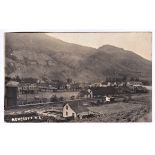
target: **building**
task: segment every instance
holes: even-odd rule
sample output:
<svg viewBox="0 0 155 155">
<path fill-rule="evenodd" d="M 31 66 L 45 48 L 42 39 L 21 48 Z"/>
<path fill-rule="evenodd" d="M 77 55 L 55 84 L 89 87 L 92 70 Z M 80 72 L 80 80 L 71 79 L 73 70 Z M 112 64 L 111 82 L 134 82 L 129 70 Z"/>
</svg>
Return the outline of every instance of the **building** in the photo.
<svg viewBox="0 0 155 155">
<path fill-rule="evenodd" d="M 18 90 L 19 94 L 34 94 L 38 93 L 39 89 L 38 91 L 38 88 L 36 84 L 24 83 L 20 83 L 18 87 Z"/>
<path fill-rule="evenodd" d="M 63 108 L 63 117 L 66 118 L 71 118 L 75 119 L 78 118 L 82 119 L 83 116 L 88 116 L 89 114 L 89 110 L 84 106 L 79 105 L 78 103 L 71 102 L 66 104 L 65 104 Z"/>
<path fill-rule="evenodd" d="M 134 93 L 147 93 L 148 91 L 146 88 L 140 85 L 134 85 L 133 87 Z"/>
<path fill-rule="evenodd" d="M 89 87 L 90 85 L 90 83 L 86 82 L 79 82 L 79 88 L 84 89 Z"/>
<path fill-rule="evenodd" d="M 6 84 L 5 89 L 5 108 L 8 108 L 13 107 L 17 105 L 17 101 L 18 87 L 19 83 L 15 81 L 10 81 Z"/>
<path fill-rule="evenodd" d="M 113 97 L 108 96 L 104 96 L 104 98 L 105 102 L 109 103 L 115 100 L 115 98 Z"/>
<path fill-rule="evenodd" d="M 125 84 L 128 86 L 135 86 L 133 85 L 142 86 L 143 85 L 142 82 L 138 81 L 130 81 Z"/>
<path fill-rule="evenodd" d="M 52 86 L 53 85 L 49 85 L 48 87 L 49 91 L 56 92 L 57 92 L 57 88 Z"/>
</svg>

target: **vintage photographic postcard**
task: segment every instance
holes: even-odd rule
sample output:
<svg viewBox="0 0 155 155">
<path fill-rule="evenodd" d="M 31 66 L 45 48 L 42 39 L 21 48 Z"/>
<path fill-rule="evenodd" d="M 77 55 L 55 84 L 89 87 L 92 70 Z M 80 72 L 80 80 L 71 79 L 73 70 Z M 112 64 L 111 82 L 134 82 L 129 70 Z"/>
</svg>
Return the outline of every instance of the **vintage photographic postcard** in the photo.
<svg viewBox="0 0 155 155">
<path fill-rule="evenodd" d="M 15 32 L 7 32 L 5 35 L 5 92 L 4 115 L 5 122 L 152 122 L 152 36 L 152 32 L 118 32 L 112 33 L 108 32 L 66 33 L 58 33 L 46 32 L 41 33 Z"/>
</svg>

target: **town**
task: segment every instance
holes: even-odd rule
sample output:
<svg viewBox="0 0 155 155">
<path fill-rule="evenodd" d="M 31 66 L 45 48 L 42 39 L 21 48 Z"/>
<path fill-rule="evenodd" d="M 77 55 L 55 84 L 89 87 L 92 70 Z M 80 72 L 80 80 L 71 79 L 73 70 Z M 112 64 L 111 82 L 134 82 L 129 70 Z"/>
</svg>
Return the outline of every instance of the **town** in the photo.
<svg viewBox="0 0 155 155">
<path fill-rule="evenodd" d="M 150 100 L 151 90 L 147 81 L 143 81 L 136 77 L 128 77 L 124 76 L 121 78 L 112 77 L 107 77 L 105 81 L 91 82 L 84 82 L 74 81 L 71 77 L 63 81 L 57 80 L 50 80 L 45 78 L 41 79 L 27 78 L 23 78 L 23 79 L 18 76 L 14 77 L 15 78 L 7 77 L 5 79 L 5 121 L 8 122 L 134 122 L 138 120 L 147 113 L 151 112 L 151 102 Z"/>
</svg>

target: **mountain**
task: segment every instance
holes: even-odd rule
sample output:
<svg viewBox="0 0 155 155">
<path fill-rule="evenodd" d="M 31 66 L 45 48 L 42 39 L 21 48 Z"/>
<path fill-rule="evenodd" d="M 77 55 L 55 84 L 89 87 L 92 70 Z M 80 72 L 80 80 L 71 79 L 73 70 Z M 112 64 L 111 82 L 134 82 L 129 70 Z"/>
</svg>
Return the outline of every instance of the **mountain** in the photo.
<svg viewBox="0 0 155 155">
<path fill-rule="evenodd" d="M 92 63 L 93 61 L 93 67 L 88 69 L 93 70 L 93 73 L 98 75 L 98 77 L 103 77 L 103 75 L 110 76 L 114 77 L 115 75 L 117 77 L 119 75 L 125 76 L 126 75 L 132 77 L 141 77 L 141 79 L 149 80 L 150 81 L 151 80 L 152 72 L 152 63 L 148 60 L 145 59 L 131 51 L 123 50 L 125 49 L 120 48 L 110 45 L 105 45 L 97 49 L 97 52 L 88 57 L 86 61 L 84 62 L 83 66 L 90 66 Z"/>
<path fill-rule="evenodd" d="M 64 42 L 64 41 L 51 37 L 43 33 L 5 33 L 5 44 L 6 66 L 6 74 L 13 77 L 17 75 L 20 77 L 31 77 L 40 79 L 44 76 L 50 79 L 58 79 L 63 80 L 67 78 L 72 78 L 79 81 L 91 81 L 104 80 L 106 76 L 114 76 L 117 72 L 120 76 L 121 74 L 129 76 L 139 74 L 138 72 L 142 72 L 140 76 L 146 79 L 151 79 L 151 69 L 152 63 L 145 59 L 130 51 L 127 51 L 121 48 L 116 47 L 109 45 L 105 45 L 97 49 L 89 47 L 81 46 L 76 44 Z"/>
<path fill-rule="evenodd" d="M 84 47 L 74 44 L 70 44 L 54 38 L 42 33 L 6 33 L 6 46 L 5 44 L 6 50 L 6 74 L 9 75 L 13 76 L 18 75 L 21 77 L 31 77 L 40 78 L 44 75 L 43 74 L 50 78 L 55 79 L 63 79 L 69 77 L 77 77 L 77 73 L 76 71 L 78 67 L 78 65 L 84 59 L 89 56 L 90 53 L 94 53 L 97 50 L 89 47 Z"/>
</svg>

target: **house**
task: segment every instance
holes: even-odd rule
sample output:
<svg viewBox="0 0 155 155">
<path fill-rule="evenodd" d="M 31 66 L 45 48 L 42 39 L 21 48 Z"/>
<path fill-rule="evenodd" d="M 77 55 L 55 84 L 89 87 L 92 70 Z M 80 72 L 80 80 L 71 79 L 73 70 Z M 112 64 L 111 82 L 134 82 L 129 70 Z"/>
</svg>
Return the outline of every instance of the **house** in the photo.
<svg viewBox="0 0 155 155">
<path fill-rule="evenodd" d="M 85 116 L 89 115 L 89 110 L 84 106 L 78 104 L 78 103 L 77 103 L 72 102 L 65 104 L 63 108 L 63 117 L 66 118 L 74 118 L 74 119 L 78 118 L 82 119 L 83 116 Z"/>
<path fill-rule="evenodd" d="M 113 83 L 109 82 L 108 81 L 107 86 L 111 86 L 112 84 Z"/>
<path fill-rule="evenodd" d="M 86 82 L 79 82 L 79 87 L 82 89 L 84 89 L 90 86 L 90 83 Z"/>
<path fill-rule="evenodd" d="M 108 83 L 106 82 L 100 81 L 102 82 L 99 82 L 93 83 L 89 85 L 90 89 L 92 87 L 107 87 L 108 85 Z M 109 85 L 110 87 L 110 84 Z"/>
<path fill-rule="evenodd" d="M 114 97 L 106 96 L 104 96 L 105 102 L 109 102 L 107 103 L 114 101 L 116 99 Z"/>
<path fill-rule="evenodd" d="M 18 93 L 21 94 L 33 94 L 38 93 L 38 88 L 36 84 L 24 83 L 20 83 L 18 87 Z"/>
<path fill-rule="evenodd" d="M 92 89 L 88 89 L 88 92 L 87 97 L 92 98 L 93 97 L 93 93 Z"/>
<path fill-rule="evenodd" d="M 124 85 L 127 83 L 123 82 L 118 82 L 118 87 L 126 86 Z"/>
<path fill-rule="evenodd" d="M 146 88 L 140 85 L 134 85 L 133 88 L 134 92 L 137 93 L 147 93 L 148 91 Z"/>
<path fill-rule="evenodd" d="M 57 88 L 52 86 L 53 85 L 49 85 L 48 88 L 50 91 L 56 92 L 57 90 Z"/>
<path fill-rule="evenodd" d="M 71 84 L 66 84 L 67 91 L 68 90 L 72 89 L 71 88 Z"/>
<path fill-rule="evenodd" d="M 132 86 L 137 85 L 142 86 L 143 85 L 142 82 L 138 81 L 128 81 L 126 85 L 128 86 Z"/>
</svg>

